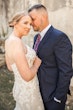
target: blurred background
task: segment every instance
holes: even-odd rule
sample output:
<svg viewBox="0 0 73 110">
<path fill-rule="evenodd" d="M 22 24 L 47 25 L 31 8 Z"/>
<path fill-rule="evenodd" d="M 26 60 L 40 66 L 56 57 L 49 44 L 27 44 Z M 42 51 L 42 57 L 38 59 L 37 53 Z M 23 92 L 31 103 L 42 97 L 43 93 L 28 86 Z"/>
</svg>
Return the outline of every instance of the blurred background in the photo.
<svg viewBox="0 0 73 110">
<path fill-rule="evenodd" d="M 12 97 L 12 93 L 11 90 L 12 92 L 13 80 L 14 82 L 13 74 L 9 74 L 11 73 L 7 70 L 5 63 L 5 59 L 4 52 L 5 54 L 4 45 L 5 39 L 8 37 L 12 30 L 12 29 L 8 27 L 8 22 L 16 12 L 24 10 L 28 10 L 31 6 L 35 4 L 40 3 L 46 6 L 47 10 L 48 10 L 48 14 L 50 22 L 54 27 L 61 30 L 67 34 L 70 39 L 72 43 L 73 46 L 73 0 L 31 0 L 33 1 L 29 0 L 0 0 L 0 110 L 13 110 L 15 103 Z M 28 45 L 32 47 L 33 43 L 33 38 L 36 33 L 35 33 L 32 28 L 31 30 L 28 36 L 27 36 L 22 39 L 25 44 L 25 41 Z M 69 97 L 67 102 L 67 106 L 66 109 L 69 110 L 73 110 L 72 106 L 73 104 L 73 97 L 67 96 Z M 71 89 L 73 93 L 73 80 L 72 78 L 71 85 Z"/>
</svg>

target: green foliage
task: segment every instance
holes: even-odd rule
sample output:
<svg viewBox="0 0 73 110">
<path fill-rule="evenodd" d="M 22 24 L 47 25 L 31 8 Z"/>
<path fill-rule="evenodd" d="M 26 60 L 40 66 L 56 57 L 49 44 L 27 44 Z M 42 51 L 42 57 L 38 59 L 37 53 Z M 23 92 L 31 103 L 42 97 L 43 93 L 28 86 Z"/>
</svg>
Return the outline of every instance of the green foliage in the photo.
<svg viewBox="0 0 73 110">
<path fill-rule="evenodd" d="M 13 110 L 15 105 L 15 104 L 12 94 L 12 90 L 14 79 L 13 74 L 8 71 L 6 67 L 4 68 L 0 68 L 0 110 Z"/>
</svg>

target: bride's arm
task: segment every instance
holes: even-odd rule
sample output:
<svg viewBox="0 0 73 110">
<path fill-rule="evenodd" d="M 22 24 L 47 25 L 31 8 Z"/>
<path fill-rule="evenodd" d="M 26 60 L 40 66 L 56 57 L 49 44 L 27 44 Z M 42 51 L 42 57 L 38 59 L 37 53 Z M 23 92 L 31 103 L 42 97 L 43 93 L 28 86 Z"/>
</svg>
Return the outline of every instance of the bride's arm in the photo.
<svg viewBox="0 0 73 110">
<path fill-rule="evenodd" d="M 10 65 L 9 60 L 6 54 L 5 55 L 5 59 L 8 70 L 12 71 L 12 69 Z"/>
<path fill-rule="evenodd" d="M 14 59 L 14 61 L 16 63 L 16 66 L 17 66 L 19 73 L 20 73 L 22 78 L 27 81 L 30 81 L 31 79 L 33 79 L 34 76 L 35 76 L 35 74 L 37 74 L 37 68 L 38 68 L 38 66 L 36 66 L 36 64 L 34 63 L 34 66 L 32 68 L 29 68 L 29 66 L 26 58 L 26 53 L 24 52 L 24 48 L 22 42 L 19 41 L 19 42 L 15 43 L 15 47 L 13 51 L 13 59 Z M 38 64 L 37 64 L 38 65 Z M 40 65 L 40 64 L 39 65 Z"/>
</svg>

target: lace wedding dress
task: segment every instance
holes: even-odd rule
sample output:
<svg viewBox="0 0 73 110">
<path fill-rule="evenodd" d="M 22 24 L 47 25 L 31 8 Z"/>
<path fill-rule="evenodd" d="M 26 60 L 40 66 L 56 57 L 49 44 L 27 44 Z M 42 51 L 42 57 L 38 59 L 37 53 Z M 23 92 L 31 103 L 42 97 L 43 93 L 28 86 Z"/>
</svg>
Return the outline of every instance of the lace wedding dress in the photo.
<svg viewBox="0 0 73 110">
<path fill-rule="evenodd" d="M 32 81 L 27 82 L 24 80 L 22 78 L 17 68 L 15 63 L 11 65 L 12 69 L 14 73 L 15 80 L 13 90 L 13 95 L 14 99 L 16 102 L 16 106 L 14 110 L 44 110 L 43 102 L 41 96 L 39 89 L 39 85 L 37 75 L 31 80 Z M 34 60 L 36 56 L 35 51 L 33 49 L 26 45 L 27 49 L 27 53 L 26 56 L 28 63 L 30 67 L 33 65 Z"/>
</svg>

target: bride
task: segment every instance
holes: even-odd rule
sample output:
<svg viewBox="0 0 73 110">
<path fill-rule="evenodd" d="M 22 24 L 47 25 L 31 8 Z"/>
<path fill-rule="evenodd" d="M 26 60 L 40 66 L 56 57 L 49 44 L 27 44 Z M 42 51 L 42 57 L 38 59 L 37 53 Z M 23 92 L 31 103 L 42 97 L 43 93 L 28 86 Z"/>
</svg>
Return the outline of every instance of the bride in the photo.
<svg viewBox="0 0 73 110">
<path fill-rule="evenodd" d="M 32 21 L 30 17 L 26 14 L 23 12 L 19 12 L 21 13 L 17 13 L 12 19 L 9 23 L 9 26 L 12 27 L 13 27 L 13 31 L 6 41 L 5 42 L 5 54 L 6 62 L 7 66 L 10 71 L 13 71 L 14 75 L 14 79 L 13 94 L 14 99 L 16 102 L 16 106 L 14 110 L 44 110 L 43 102 L 41 96 L 39 88 L 39 84 L 37 76 L 37 71 L 41 63 L 41 61 L 36 55 L 35 51 L 27 45 L 25 44 L 23 44 L 22 39 L 21 41 L 22 36 L 26 36 L 30 30 L 31 25 Z"/>
</svg>

